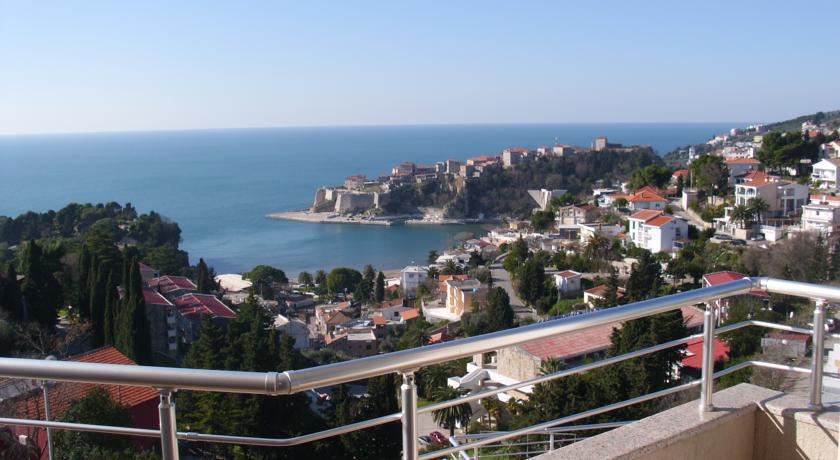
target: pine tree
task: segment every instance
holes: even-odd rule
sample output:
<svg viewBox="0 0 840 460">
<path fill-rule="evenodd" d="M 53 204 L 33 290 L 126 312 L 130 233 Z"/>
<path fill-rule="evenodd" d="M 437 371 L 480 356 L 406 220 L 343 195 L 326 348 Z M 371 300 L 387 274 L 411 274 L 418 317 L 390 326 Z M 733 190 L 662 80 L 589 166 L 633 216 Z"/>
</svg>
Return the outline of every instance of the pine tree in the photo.
<svg viewBox="0 0 840 460">
<path fill-rule="evenodd" d="M 385 278 L 383 272 L 380 271 L 377 276 L 376 279 L 374 293 L 375 302 L 380 303 L 384 301 L 385 295 Z"/>
<path fill-rule="evenodd" d="M 661 266 L 649 251 L 642 251 L 637 263 L 634 265 L 633 270 L 628 280 L 625 297 L 629 302 L 634 302 L 654 297 L 658 294 L 662 284 L 661 273 Z"/>
</svg>

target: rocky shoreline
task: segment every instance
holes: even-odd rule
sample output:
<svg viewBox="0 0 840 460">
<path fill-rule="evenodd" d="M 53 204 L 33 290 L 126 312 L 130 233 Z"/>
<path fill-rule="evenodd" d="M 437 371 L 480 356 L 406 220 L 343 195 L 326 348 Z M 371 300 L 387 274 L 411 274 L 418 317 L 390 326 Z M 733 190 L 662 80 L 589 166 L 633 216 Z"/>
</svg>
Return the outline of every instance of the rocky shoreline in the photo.
<svg viewBox="0 0 840 460">
<path fill-rule="evenodd" d="M 371 217 L 349 216 L 342 215 L 332 212 L 314 212 L 307 210 L 270 213 L 265 215 L 266 218 L 271 219 L 323 224 L 345 224 L 389 226 L 402 224 L 411 225 L 459 225 L 474 224 L 497 223 L 500 219 L 486 219 L 470 218 L 466 219 L 432 218 L 421 214 Z"/>
</svg>

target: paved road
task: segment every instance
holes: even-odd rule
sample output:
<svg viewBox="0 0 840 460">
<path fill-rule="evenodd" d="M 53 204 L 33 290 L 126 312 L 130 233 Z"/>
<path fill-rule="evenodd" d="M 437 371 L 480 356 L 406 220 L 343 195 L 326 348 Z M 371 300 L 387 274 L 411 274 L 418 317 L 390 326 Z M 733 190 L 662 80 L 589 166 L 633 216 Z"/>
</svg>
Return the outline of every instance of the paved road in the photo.
<svg viewBox="0 0 840 460">
<path fill-rule="evenodd" d="M 531 308 L 527 307 L 514 291 L 509 275 L 502 267 L 500 263 L 493 263 L 490 267 L 493 278 L 493 286 L 502 287 L 509 294 L 511 306 L 514 311 L 516 318 L 520 319 L 527 318 L 537 320 L 538 318 Z"/>
</svg>

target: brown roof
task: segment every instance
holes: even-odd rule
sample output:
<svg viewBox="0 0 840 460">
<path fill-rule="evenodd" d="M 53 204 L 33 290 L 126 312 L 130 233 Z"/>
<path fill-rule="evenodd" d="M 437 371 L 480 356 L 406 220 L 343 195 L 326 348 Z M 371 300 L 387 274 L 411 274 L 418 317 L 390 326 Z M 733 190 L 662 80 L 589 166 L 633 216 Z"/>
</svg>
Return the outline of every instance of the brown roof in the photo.
<svg viewBox="0 0 840 460">
<path fill-rule="evenodd" d="M 58 382 L 49 388 L 51 416 L 57 417 L 64 413 L 73 401 L 83 398 L 92 389 L 98 387 L 104 388 L 110 395 L 113 400 L 130 407 L 134 407 L 152 400 L 157 400 L 159 396 L 157 391 L 148 387 L 128 386 L 70 382 Z M 133 365 L 137 364 L 110 345 L 71 358 L 69 361 L 76 362 Z M 19 417 L 33 419 L 43 418 L 43 393 L 39 390 L 29 393 L 29 397 L 23 396 L 16 398 L 15 405 Z"/>
<path fill-rule="evenodd" d="M 648 225 L 656 227 L 660 227 L 675 219 L 674 218 L 666 215 L 661 216 L 657 217 L 646 222 L 645 221 L 645 225 Z"/>
<path fill-rule="evenodd" d="M 645 222 L 658 216 L 662 214 L 662 211 L 650 210 L 642 210 L 628 217 L 632 219 L 637 219 L 645 221 Z"/>
<path fill-rule="evenodd" d="M 631 202 L 665 202 L 668 200 L 655 193 L 645 190 L 635 193 L 626 199 Z"/>
<path fill-rule="evenodd" d="M 611 336 L 613 329 L 621 326 L 621 321 L 565 334 L 560 336 L 528 342 L 518 346 L 522 350 L 543 360 L 552 359 L 567 359 L 607 349 L 611 346 Z M 683 318 L 688 327 L 697 327 L 703 323 L 703 312 L 696 307 L 682 307 Z"/>
</svg>

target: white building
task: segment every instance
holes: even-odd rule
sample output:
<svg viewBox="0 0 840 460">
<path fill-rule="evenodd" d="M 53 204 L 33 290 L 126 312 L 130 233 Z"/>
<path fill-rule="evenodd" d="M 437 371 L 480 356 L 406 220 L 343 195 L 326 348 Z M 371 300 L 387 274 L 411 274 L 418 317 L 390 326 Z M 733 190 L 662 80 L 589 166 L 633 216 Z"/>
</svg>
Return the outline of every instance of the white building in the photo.
<svg viewBox="0 0 840 460">
<path fill-rule="evenodd" d="M 291 337 L 295 340 L 294 348 L 299 349 L 304 349 L 309 348 L 309 330 L 306 323 L 296 318 L 289 318 L 282 315 L 278 315 L 275 319 L 274 326 L 278 331 Z"/>
<path fill-rule="evenodd" d="M 609 239 L 612 239 L 618 236 L 622 230 L 622 226 L 618 224 L 596 223 L 584 223 L 582 224 L 578 224 L 580 242 L 587 243 L 593 235 L 599 235 Z"/>
<path fill-rule="evenodd" d="M 631 242 L 637 246 L 653 252 L 672 252 L 674 248 L 674 242 L 686 238 L 688 234 L 688 225 L 686 221 L 680 218 L 652 210 L 644 210 L 629 216 L 629 237 Z"/>
<path fill-rule="evenodd" d="M 428 267 L 420 266 L 406 266 L 401 272 L 401 287 L 405 296 L 409 296 L 413 295 L 419 286 L 425 282 L 428 276 Z"/>
<path fill-rule="evenodd" d="M 836 140 L 831 142 L 822 144 L 820 147 L 820 154 L 821 158 L 840 158 L 840 140 Z"/>
<path fill-rule="evenodd" d="M 829 236 L 840 230 L 840 197 L 828 195 L 811 195 L 811 203 L 802 207 L 801 226 L 801 231 L 817 232 L 821 233 L 825 236 Z"/>
<path fill-rule="evenodd" d="M 749 206 L 751 200 L 759 197 L 765 200 L 769 206 L 767 216 L 789 216 L 796 213 L 808 201 L 809 191 L 808 186 L 783 180 L 775 176 L 765 176 L 738 184 L 735 188 L 735 204 Z"/>
<path fill-rule="evenodd" d="M 554 274 L 554 280 L 558 290 L 560 297 L 565 297 L 577 294 L 581 291 L 581 280 L 582 276 L 581 273 L 571 270 L 565 270 L 558 273 Z"/>
<path fill-rule="evenodd" d="M 840 158 L 825 158 L 813 165 L 813 171 L 811 175 L 811 181 L 815 183 L 818 188 L 830 191 L 838 191 L 838 173 L 840 169 Z"/>
<path fill-rule="evenodd" d="M 646 187 L 637 191 L 628 197 L 627 198 L 630 209 L 637 211 L 649 209 L 656 210 L 664 209 L 668 202 L 668 200 L 653 191 L 648 187 Z"/>
<path fill-rule="evenodd" d="M 729 184 L 733 185 L 737 182 L 737 178 L 744 176 L 752 171 L 758 171 L 763 169 L 763 165 L 759 160 L 751 158 L 735 158 L 724 161 L 729 171 Z"/>
</svg>

